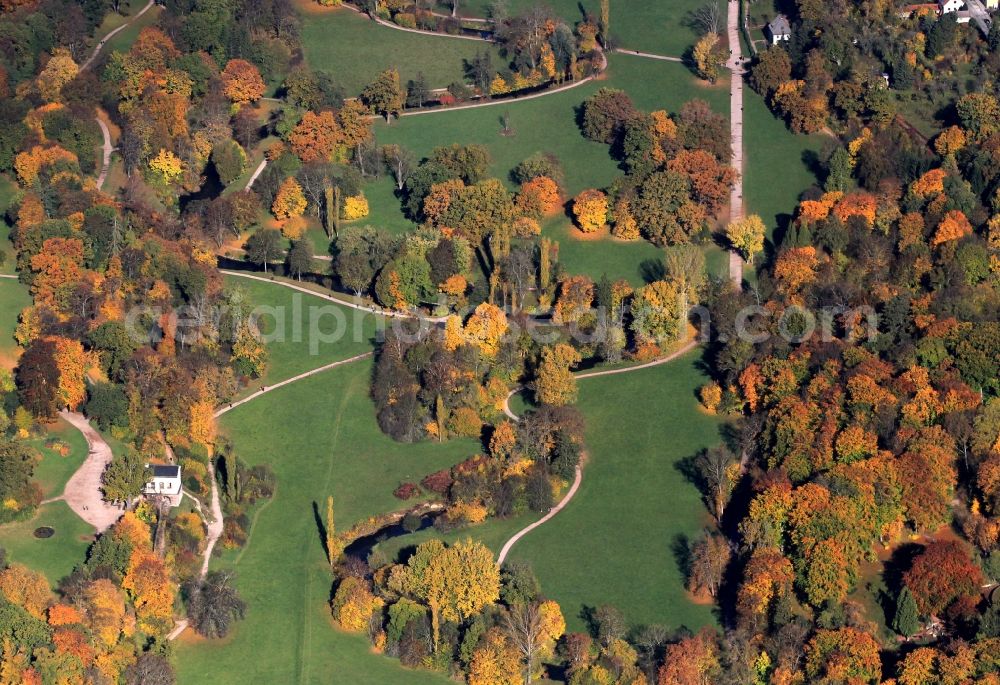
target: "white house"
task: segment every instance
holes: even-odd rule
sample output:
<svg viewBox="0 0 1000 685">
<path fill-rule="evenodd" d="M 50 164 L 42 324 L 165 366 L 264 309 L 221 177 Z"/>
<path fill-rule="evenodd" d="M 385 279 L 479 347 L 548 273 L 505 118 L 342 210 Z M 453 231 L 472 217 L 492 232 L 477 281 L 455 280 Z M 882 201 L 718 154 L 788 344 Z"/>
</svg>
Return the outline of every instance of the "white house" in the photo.
<svg viewBox="0 0 1000 685">
<path fill-rule="evenodd" d="M 938 0 L 939 12 L 942 15 L 959 11 L 965 6 L 964 0 Z"/>
<path fill-rule="evenodd" d="M 152 479 L 144 485 L 143 494 L 148 495 L 158 495 L 168 498 L 172 506 L 176 506 L 180 503 L 182 487 L 180 465 L 151 465 Z"/>
<path fill-rule="evenodd" d="M 1000 0 L 985 0 L 985 5 L 988 10 L 995 10 L 1000 9 Z"/>
<path fill-rule="evenodd" d="M 791 34 L 791 27 L 787 18 L 782 14 L 778 14 L 772 21 L 767 24 L 766 29 L 767 35 L 772 44 L 776 46 L 779 42 L 790 40 Z"/>
</svg>

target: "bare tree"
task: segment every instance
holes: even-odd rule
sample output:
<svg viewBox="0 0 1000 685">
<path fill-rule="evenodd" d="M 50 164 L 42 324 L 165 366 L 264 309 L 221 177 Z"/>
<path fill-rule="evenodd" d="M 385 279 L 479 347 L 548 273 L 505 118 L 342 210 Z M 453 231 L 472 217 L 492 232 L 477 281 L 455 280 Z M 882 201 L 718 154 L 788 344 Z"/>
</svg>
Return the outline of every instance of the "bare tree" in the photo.
<svg viewBox="0 0 1000 685">
<path fill-rule="evenodd" d="M 689 23 L 701 33 L 707 33 L 718 34 L 721 30 L 723 18 L 722 5 L 716 0 L 710 0 L 689 13 Z"/>
<path fill-rule="evenodd" d="M 530 685 L 538 654 L 542 646 L 543 636 L 543 627 L 538 605 L 534 603 L 518 603 L 511 607 L 503 616 L 503 626 L 506 633 L 520 653 L 524 671 L 524 685 Z"/>
<path fill-rule="evenodd" d="M 704 451 L 695 459 L 695 466 L 704 483 L 706 500 L 717 520 L 721 522 L 730 495 L 735 485 L 735 476 L 734 469 L 738 466 L 738 462 L 730 450 L 723 446 L 719 446 Z"/>
<path fill-rule="evenodd" d="M 382 149 L 382 155 L 385 163 L 396 182 L 397 190 L 403 190 L 406 181 L 416 164 L 416 159 L 413 153 L 409 150 L 399 145 L 385 145 Z"/>
</svg>

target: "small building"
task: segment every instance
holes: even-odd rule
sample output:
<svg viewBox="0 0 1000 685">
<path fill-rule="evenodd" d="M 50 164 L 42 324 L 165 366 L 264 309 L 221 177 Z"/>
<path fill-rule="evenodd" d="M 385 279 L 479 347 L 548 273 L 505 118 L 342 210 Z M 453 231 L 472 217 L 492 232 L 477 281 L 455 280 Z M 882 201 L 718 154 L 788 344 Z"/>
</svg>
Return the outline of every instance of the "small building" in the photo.
<svg viewBox="0 0 1000 685">
<path fill-rule="evenodd" d="M 988 10 L 995 10 L 1000 9 L 1000 0 L 985 0 L 985 5 Z"/>
<path fill-rule="evenodd" d="M 898 12 L 898 17 L 906 19 L 912 16 L 937 15 L 940 6 L 936 3 L 921 3 L 917 4 L 911 4 L 901 8 Z"/>
<path fill-rule="evenodd" d="M 767 36 L 772 45 L 776 45 L 780 42 L 790 40 L 791 34 L 791 27 L 787 18 L 782 14 L 778 14 L 772 21 L 767 24 L 766 29 Z"/>
<path fill-rule="evenodd" d="M 939 12 L 942 15 L 958 11 L 965 7 L 965 3 L 964 0 L 938 0 Z"/>
<path fill-rule="evenodd" d="M 171 506 L 176 506 L 180 503 L 182 491 L 181 470 L 179 465 L 151 465 L 152 479 L 144 485 L 143 494 L 149 496 L 161 496 L 170 500 Z"/>
<path fill-rule="evenodd" d="M 967 10 L 959 10 L 956 14 L 956 23 L 961 24 L 966 24 L 971 22 L 972 18 L 971 12 Z"/>
</svg>

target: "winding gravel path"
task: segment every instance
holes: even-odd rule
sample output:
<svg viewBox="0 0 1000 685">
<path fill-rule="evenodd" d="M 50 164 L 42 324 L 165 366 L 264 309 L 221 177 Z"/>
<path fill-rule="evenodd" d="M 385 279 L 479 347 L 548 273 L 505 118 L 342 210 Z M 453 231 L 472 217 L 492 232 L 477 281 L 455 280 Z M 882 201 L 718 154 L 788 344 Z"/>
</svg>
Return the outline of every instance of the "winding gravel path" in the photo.
<svg viewBox="0 0 1000 685">
<path fill-rule="evenodd" d="M 292 283 L 274 280 L 270 278 L 244 272 L 219 269 L 224 274 L 269 283 L 285 287 L 318 297 L 327 299 L 336 304 L 390 318 L 411 319 L 420 319 L 436 324 L 443 323 L 448 317 L 436 317 L 417 315 L 401 312 L 379 309 L 373 304 L 361 304 L 341 299 L 329 293 L 324 293 Z"/>
<path fill-rule="evenodd" d="M 582 467 L 577 464 L 574 480 L 564 497 L 540 519 L 521 529 L 505 542 L 497 558 L 497 564 L 502 565 L 514 545 L 526 535 L 550 520 L 564 508 L 573 498 L 577 492 L 582 481 Z M 664 364 L 674 360 L 692 350 L 699 344 L 696 339 L 687 343 L 679 349 L 665 356 L 644 364 L 616 369 L 574 374 L 575 379 L 591 378 L 632 372 Z M 503 404 L 503 412 L 514 421 L 519 421 L 519 417 L 510 409 L 509 402 L 511 397 L 521 391 L 524 387 L 516 387 L 505 397 Z"/>
<path fill-rule="evenodd" d="M 62 410 L 60 416 L 82 433 L 88 444 L 89 452 L 83 463 L 67 481 L 62 498 L 79 517 L 94 527 L 97 533 L 101 533 L 115 523 L 123 515 L 123 510 L 104 501 L 101 489 L 101 476 L 113 457 L 111 448 L 103 438 L 90 424 L 88 420 L 83 414 Z"/>
<path fill-rule="evenodd" d="M 108 175 L 111 161 L 111 155 L 114 149 L 112 145 L 109 128 L 100 116 L 94 117 L 101 129 L 103 140 L 102 165 L 100 173 L 96 180 L 96 186 L 99 191 L 102 188 Z"/>
<path fill-rule="evenodd" d="M 80 66 L 81 71 L 87 69 L 94 61 L 111 38 L 128 27 L 155 5 L 155 0 L 150 0 L 137 14 L 132 17 L 125 23 L 105 35 L 97 44 L 89 57 Z"/>
</svg>

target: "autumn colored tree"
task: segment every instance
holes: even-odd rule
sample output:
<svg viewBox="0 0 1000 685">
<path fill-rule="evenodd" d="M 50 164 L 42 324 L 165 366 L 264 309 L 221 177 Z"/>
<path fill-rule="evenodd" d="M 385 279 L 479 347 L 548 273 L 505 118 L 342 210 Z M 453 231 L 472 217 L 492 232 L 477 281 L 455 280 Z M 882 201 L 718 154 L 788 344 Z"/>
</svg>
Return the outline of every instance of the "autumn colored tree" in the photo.
<svg viewBox="0 0 1000 685">
<path fill-rule="evenodd" d="M 964 543 L 952 540 L 932 541 L 913 561 L 910 568 L 903 574 L 903 581 L 912 594 L 922 615 L 937 615 L 956 599 L 961 596 L 978 594 L 979 588 L 983 581 L 982 574 L 979 568 L 973 561 L 968 548 Z"/>
<path fill-rule="evenodd" d="M 380 610 L 384 602 L 372 593 L 368 583 L 364 578 L 348 577 L 343 579 L 339 585 L 332 602 L 333 617 L 342 629 L 352 632 L 361 632 L 367 628 L 371 617 L 374 612 Z"/>
<path fill-rule="evenodd" d="M 715 597 L 722 583 L 723 577 L 731 557 L 728 541 L 723 536 L 713 535 L 707 535 L 694 542 L 691 548 L 691 565 L 688 583 L 690 591 L 697 595 Z"/>
<path fill-rule="evenodd" d="M 233 102 L 240 105 L 259 100 L 265 91 L 265 84 L 257 67 L 248 61 L 241 59 L 232 59 L 226 65 L 221 75 L 225 95 Z"/>
<path fill-rule="evenodd" d="M 790 295 L 795 295 L 800 289 L 814 281 L 816 277 L 816 270 L 819 264 L 815 248 L 810 246 L 789 249 L 782 252 L 778 257 L 774 267 L 774 275 L 783 291 Z"/>
<path fill-rule="evenodd" d="M 488 303 L 479 304 L 466 322 L 462 333 L 464 341 L 475 346 L 485 357 L 495 357 L 499 351 L 501 342 L 508 331 L 509 326 L 506 315 L 500 308 Z"/>
<path fill-rule="evenodd" d="M 6 600 L 23 609 L 32 616 L 38 619 L 44 619 L 49 606 L 53 603 L 54 598 L 48 582 L 44 575 L 21 564 L 13 563 L 0 573 L 0 592 Z"/>
<path fill-rule="evenodd" d="M 500 628 L 493 627 L 482 636 L 469 664 L 468 681 L 469 685 L 521 685 L 523 681 L 521 675 L 521 660 L 518 651 Z"/>
<path fill-rule="evenodd" d="M 271 209 L 276 218 L 280 220 L 286 220 L 297 217 L 301 217 L 306 208 L 306 200 L 301 187 L 294 177 L 290 176 L 282 182 L 274 199 Z"/>
<path fill-rule="evenodd" d="M 580 230 L 586 233 L 595 232 L 606 225 L 608 210 L 607 196 L 599 190 L 590 189 L 583 191 L 574 198 L 572 206 L 573 215 Z"/>
<path fill-rule="evenodd" d="M 48 238 L 42 245 L 42 251 L 31 258 L 31 268 L 36 274 L 31 287 L 35 305 L 49 308 L 54 312 L 63 312 L 68 308 L 70 299 L 82 279 L 84 260 L 84 242 L 77 238 Z"/>
<path fill-rule="evenodd" d="M 691 55 L 698 75 L 713 84 L 718 80 L 721 62 L 725 59 L 723 50 L 719 44 L 719 35 L 715 33 L 706 33 L 695 43 Z"/>
<path fill-rule="evenodd" d="M 941 219 L 931 240 L 931 247 L 937 247 L 947 242 L 959 240 L 971 234 L 973 229 L 969 221 L 965 215 L 961 210 L 956 209 L 950 211 Z"/>
<path fill-rule="evenodd" d="M 568 277 L 559 282 L 556 304 L 553 313 L 553 321 L 558 324 L 567 324 L 576 322 L 589 312 L 594 300 L 594 283 L 589 277 L 581 275 Z"/>
<path fill-rule="evenodd" d="M 343 133 L 332 112 L 326 110 L 317 114 L 310 111 L 306 112 L 302 118 L 289 135 L 289 142 L 293 151 L 303 162 L 307 163 L 321 160 L 328 161 L 332 159 L 336 146 L 344 141 Z"/>
<path fill-rule="evenodd" d="M 663 663 L 658 672 L 657 685 L 691 685 L 714 682 L 722 672 L 717 635 L 709 628 L 704 628 L 697 634 L 667 646 Z"/>
<path fill-rule="evenodd" d="M 50 338 L 54 345 L 54 361 L 59 372 L 59 377 L 55 400 L 62 406 L 76 410 L 86 398 L 86 375 L 88 370 L 92 365 L 92 359 L 84 350 L 82 345 L 78 340 L 62 337 Z"/>
<path fill-rule="evenodd" d="M 544 175 L 533 178 L 523 183 L 520 192 L 514 201 L 520 211 L 536 218 L 547 216 L 558 211 L 561 201 L 559 188 L 555 181 Z"/>
<path fill-rule="evenodd" d="M 542 349 L 541 358 L 535 381 L 535 395 L 539 403 L 558 406 L 574 403 L 577 395 L 576 381 L 570 370 L 571 366 L 579 362 L 581 357 L 578 351 L 571 346 L 563 343 L 558 343 L 552 346 L 547 346 Z"/>
<path fill-rule="evenodd" d="M 39 74 L 36 83 L 39 94 L 45 102 L 61 102 L 61 92 L 63 87 L 75 78 L 80 69 L 66 48 L 56 48 L 44 68 Z"/>
<path fill-rule="evenodd" d="M 136 608 L 136 616 L 140 629 L 150 634 L 159 635 L 166 632 L 172 625 L 173 607 L 175 590 L 164 562 L 150 550 L 136 549 L 132 553 L 126 574 L 122 581 L 122 588 L 127 591 Z"/>
<path fill-rule="evenodd" d="M 738 221 L 729 223 L 725 230 L 726 236 L 733 248 L 739 252 L 748 263 L 753 264 L 754 255 L 763 250 L 766 227 L 759 215 L 753 214 Z"/>
<path fill-rule="evenodd" d="M 685 296 L 679 291 L 675 282 L 663 280 L 651 283 L 637 290 L 632 305 L 632 331 L 642 340 L 659 344 L 666 341 L 679 339 L 682 332 L 681 321 L 686 313 Z"/>
<path fill-rule="evenodd" d="M 870 634 L 853 627 L 846 627 L 835 630 L 820 629 L 806 645 L 805 654 L 805 673 L 810 682 L 849 682 L 874 684 L 880 682 L 881 672 L 880 645 Z"/>
<path fill-rule="evenodd" d="M 101 641 L 106 648 L 110 648 L 116 644 L 125 627 L 126 615 L 126 604 L 124 595 L 111 580 L 101 578 L 89 582 L 83 592 L 86 621 L 87 626 Z"/>
</svg>

